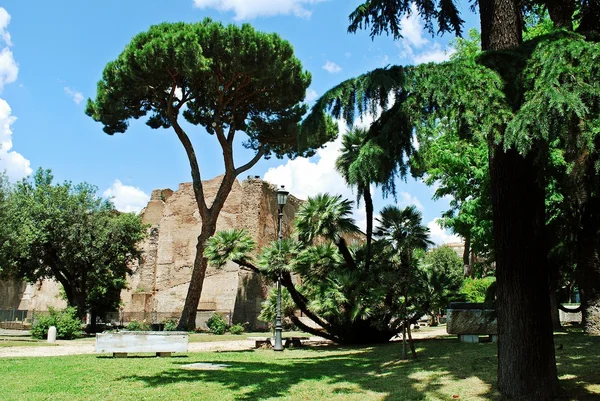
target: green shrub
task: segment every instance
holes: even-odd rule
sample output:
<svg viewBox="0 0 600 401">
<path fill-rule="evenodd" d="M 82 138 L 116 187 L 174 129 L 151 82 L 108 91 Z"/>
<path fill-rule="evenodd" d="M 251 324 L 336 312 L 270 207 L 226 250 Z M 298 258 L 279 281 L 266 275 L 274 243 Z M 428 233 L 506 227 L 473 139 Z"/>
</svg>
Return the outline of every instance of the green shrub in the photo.
<svg viewBox="0 0 600 401">
<path fill-rule="evenodd" d="M 57 339 L 72 339 L 81 336 L 82 331 L 81 329 L 82 323 L 77 316 L 77 312 L 75 308 L 71 307 L 59 311 L 49 306 L 49 315 L 38 317 L 33 324 L 31 330 L 32 337 L 39 339 L 43 339 L 47 338 L 49 328 L 54 325 L 57 330 Z"/>
<path fill-rule="evenodd" d="M 243 324 L 234 324 L 236 325 L 232 325 L 229 329 L 229 332 L 234 335 L 241 335 L 245 330 L 245 328 Z"/>
<path fill-rule="evenodd" d="M 484 278 L 468 278 L 464 279 L 461 287 L 460 292 L 465 298 L 469 302 L 483 303 L 486 297 L 486 293 L 488 289 L 495 281 L 495 277 L 486 277 Z"/>
<path fill-rule="evenodd" d="M 131 320 L 127 326 L 126 325 L 126 329 L 129 331 L 149 331 L 150 329 L 150 325 L 144 321 L 140 322 L 136 320 Z"/>
<path fill-rule="evenodd" d="M 164 327 L 164 331 L 175 331 L 177 330 L 178 320 L 173 318 L 169 319 L 167 319 L 163 321 Z"/>
<path fill-rule="evenodd" d="M 227 324 L 223 318 L 220 314 L 215 313 L 207 320 L 206 324 L 208 327 L 211 333 L 218 335 L 224 334 L 227 328 Z"/>
</svg>

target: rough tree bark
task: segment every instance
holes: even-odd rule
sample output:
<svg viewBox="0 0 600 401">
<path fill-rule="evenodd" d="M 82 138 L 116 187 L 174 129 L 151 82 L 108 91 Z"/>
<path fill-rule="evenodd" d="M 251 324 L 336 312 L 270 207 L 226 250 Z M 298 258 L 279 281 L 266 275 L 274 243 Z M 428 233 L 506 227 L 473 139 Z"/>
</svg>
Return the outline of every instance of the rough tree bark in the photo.
<svg viewBox="0 0 600 401">
<path fill-rule="evenodd" d="M 544 187 L 534 165 L 535 156 L 532 151 L 525 158 L 513 149 L 504 152 L 503 144 L 493 145 L 490 154 L 490 163 L 496 263 L 498 316 L 498 387 L 502 394 L 519 399 L 543 400 L 552 398 L 558 394 L 558 385 L 548 291 L 548 273 L 546 269 L 547 255 L 544 240 Z M 520 45 L 522 41 L 521 16 L 517 0 L 479 0 L 483 50 L 503 50 Z"/>
<path fill-rule="evenodd" d="M 193 188 L 196 201 L 201 219 L 202 226 L 196 247 L 196 254 L 189 287 L 180 319 L 178 325 L 178 330 L 194 330 L 198 304 L 200 300 L 208 262 L 204 255 L 206 241 L 215 233 L 217 220 L 220 213 L 231 190 L 237 176 L 257 163 L 263 155 L 263 151 L 259 150 L 251 160 L 238 168 L 234 167 L 233 152 L 233 139 L 236 129 L 234 125 L 230 125 L 228 134 L 226 136 L 222 126 L 216 126 L 215 131 L 222 149 L 225 168 L 225 173 L 210 208 L 207 204 L 195 151 L 189 137 L 179 124 L 177 119 L 178 113 L 170 102 L 167 112 L 168 118 L 185 150 L 190 164 Z M 174 85 L 171 96 L 172 96 L 176 88 Z"/>
</svg>

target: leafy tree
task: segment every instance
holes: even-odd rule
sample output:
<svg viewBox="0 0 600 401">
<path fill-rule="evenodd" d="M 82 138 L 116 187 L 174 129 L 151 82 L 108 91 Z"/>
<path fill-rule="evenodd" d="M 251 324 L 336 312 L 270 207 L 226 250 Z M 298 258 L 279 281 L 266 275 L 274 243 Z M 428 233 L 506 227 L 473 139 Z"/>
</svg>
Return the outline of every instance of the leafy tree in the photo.
<svg viewBox="0 0 600 401">
<path fill-rule="evenodd" d="M 219 232 L 208 241 L 207 254 L 213 264 L 222 265 L 228 258 L 243 266 L 258 271 L 274 282 L 280 274 L 282 283 L 285 288 L 283 300 L 285 316 L 303 330 L 346 344 L 386 342 L 410 322 L 423 314 L 421 291 L 422 286 L 417 279 L 407 282 L 408 272 L 416 266 L 417 259 L 413 256 L 407 257 L 418 247 L 427 247 L 427 228 L 422 226 L 419 213 L 413 208 L 398 211 L 398 215 L 410 217 L 404 221 L 385 226 L 391 240 L 373 240 L 368 271 L 366 267 L 366 244 L 347 241 L 359 232 L 351 218 L 351 202 L 339 197 L 325 194 L 308 199 L 296 215 L 296 228 L 297 240 L 287 239 L 280 244 L 276 242 L 264 247 L 255 262 L 250 256 L 253 245 L 246 232 Z M 272 294 L 263 306 L 262 319 L 269 320 L 274 317 L 275 298 Z M 294 313 L 296 309 L 324 329 L 318 331 L 302 323 Z M 300 279 L 292 279 L 293 274 Z M 375 231 L 382 231 L 379 226 Z"/>
<path fill-rule="evenodd" d="M 430 130 L 426 129 L 418 130 L 417 140 L 420 145 L 410 161 L 413 176 L 422 177 L 426 185 L 436 187 L 433 199 L 439 199 L 450 196 L 450 209 L 443 213 L 440 222 L 441 226 L 450 230 L 464 239 L 463 263 L 465 267 L 465 276 L 472 276 L 476 274 L 473 255 L 485 259 L 487 265 L 493 261 L 492 211 L 488 159 L 488 144 L 484 135 L 457 134 L 455 127 L 448 127 L 453 122 L 446 119 L 437 122 Z M 451 56 L 452 60 L 474 60 L 481 52 L 481 38 L 477 29 L 470 29 L 468 39 L 458 38 L 452 42 L 456 52 Z"/>
<path fill-rule="evenodd" d="M 469 302 L 478 303 L 482 303 L 486 302 L 486 298 L 490 287 L 495 281 L 495 277 L 490 276 L 482 278 L 465 278 L 461 286 L 460 291 L 461 296 L 465 298 Z"/>
<path fill-rule="evenodd" d="M 135 119 L 151 114 L 146 123 L 152 128 L 172 128 L 182 144 L 189 160 L 196 202 L 202 222 L 190 284 L 179 324 L 180 329 L 194 329 L 197 308 L 207 267 L 207 261 L 204 255 L 205 241 L 215 233 L 218 216 L 237 176 L 255 165 L 262 157 L 311 155 L 314 148 L 333 138 L 336 129 L 330 120 L 321 119 L 321 128 L 307 136 L 297 126 L 307 107 L 301 104 L 311 80 L 310 74 L 304 71 L 290 44 L 277 35 L 258 32 L 248 24 L 224 26 L 207 18 L 202 23 L 165 23 L 151 27 L 148 31 L 135 36 L 116 60 L 108 63 L 98 84 L 96 100 L 88 100 L 86 113 L 104 125 L 104 131 L 109 134 L 127 131 L 129 119 Z M 215 137 L 222 149 L 225 172 L 212 203 L 208 204 L 198 165 L 198 157 L 180 116 L 190 124 L 202 127 L 205 132 Z M 247 137 L 244 146 L 254 151 L 254 156 L 244 164 L 236 166 L 233 155 L 233 144 L 237 132 L 243 132 Z"/>
<path fill-rule="evenodd" d="M 578 144 L 580 148 L 594 151 L 591 140 L 598 131 L 597 92 L 597 45 L 592 41 L 598 37 L 600 5 L 597 1 L 545 1 L 481 0 L 473 5 L 479 8 L 483 54 L 475 62 L 455 60 L 445 64 L 380 69 L 340 84 L 325 94 L 315 104 L 313 112 L 319 119 L 327 109 L 335 116 L 353 117 L 356 110 L 361 114 L 372 105 L 387 106 L 386 99 L 390 93 L 401 94 L 374 124 L 385 121 L 409 121 L 410 124 L 395 127 L 398 136 L 405 140 L 415 130 L 430 129 L 441 120 L 448 119 L 452 128 L 460 135 L 482 134 L 489 145 L 496 267 L 499 335 L 498 389 L 505 395 L 520 398 L 547 399 L 557 395 L 558 387 L 550 314 L 542 311 L 550 311 L 546 284 L 548 278 L 544 209 L 545 193 L 543 168 L 548 141 L 557 139 Z M 414 3 L 431 32 L 436 21 L 439 33 L 450 32 L 460 34 L 462 21 L 454 0 L 440 2 L 437 6 L 428 1 L 400 2 L 393 0 L 375 0 L 360 5 L 350 17 L 350 31 L 367 28 L 373 36 L 386 32 L 401 38 L 400 21 Z M 566 29 L 522 43 L 522 15 L 537 12 L 536 6 L 546 6 L 554 26 Z"/>
<path fill-rule="evenodd" d="M 76 309 L 78 318 L 84 318 L 87 310 L 95 317 L 117 309 L 120 301 L 120 292 L 126 285 L 126 274 L 131 273 L 130 264 L 141 254 L 135 245 L 145 237 L 145 228 L 140 217 L 133 214 L 122 214 L 116 211 L 111 203 L 95 196 L 98 189 L 86 183 L 75 185 L 69 182 L 53 184 L 53 177 L 49 170 L 39 169 L 31 179 L 18 182 L 11 197 L 13 212 L 10 218 L 14 231 L 12 251 L 8 255 L 11 261 L 9 274 L 26 279 L 31 282 L 47 278 L 55 279 L 62 285 L 68 304 Z"/>
<path fill-rule="evenodd" d="M 463 268 L 461 260 L 453 249 L 447 246 L 442 246 L 427 252 L 419 265 L 419 273 L 423 275 L 423 280 L 425 284 L 427 291 L 425 295 L 429 308 L 428 312 L 432 319 L 432 325 L 436 325 L 439 323 L 437 317 L 440 311 L 447 308 L 449 302 L 459 298 L 459 292 L 463 279 Z"/>
</svg>

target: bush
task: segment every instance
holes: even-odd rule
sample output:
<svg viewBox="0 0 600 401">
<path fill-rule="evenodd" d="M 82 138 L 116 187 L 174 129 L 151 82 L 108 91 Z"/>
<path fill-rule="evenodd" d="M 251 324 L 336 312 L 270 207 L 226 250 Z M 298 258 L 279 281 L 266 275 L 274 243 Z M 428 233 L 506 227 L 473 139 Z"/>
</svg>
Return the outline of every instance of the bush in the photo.
<svg viewBox="0 0 600 401">
<path fill-rule="evenodd" d="M 33 324 L 31 330 L 32 337 L 39 339 L 47 339 L 48 331 L 51 326 L 55 326 L 57 330 L 57 339 L 65 339 L 69 340 L 81 336 L 82 332 L 82 323 L 77 316 L 77 312 L 75 308 L 69 307 L 63 310 L 59 311 L 49 306 L 49 315 L 38 317 Z"/>
<path fill-rule="evenodd" d="M 150 329 L 150 325 L 144 321 L 140 322 L 136 320 L 131 320 L 127 326 L 126 325 L 126 329 L 129 331 L 149 331 Z"/>
<path fill-rule="evenodd" d="M 229 329 L 229 332 L 234 335 L 241 335 L 245 330 L 245 328 L 243 324 L 234 324 L 236 325 L 232 325 Z"/>
<path fill-rule="evenodd" d="M 177 330 L 178 320 L 173 318 L 169 319 L 167 319 L 163 321 L 164 327 L 164 331 L 175 331 Z"/>
<path fill-rule="evenodd" d="M 212 334 L 220 335 L 224 334 L 227 328 L 227 324 L 223 318 L 220 314 L 215 313 L 207 320 L 206 324 Z"/>
<path fill-rule="evenodd" d="M 464 279 L 463 283 L 460 290 L 461 295 L 463 295 L 468 302 L 482 303 L 485 302 L 486 294 L 487 290 L 495 281 L 495 277 L 487 277 L 483 278 L 468 278 Z"/>
</svg>

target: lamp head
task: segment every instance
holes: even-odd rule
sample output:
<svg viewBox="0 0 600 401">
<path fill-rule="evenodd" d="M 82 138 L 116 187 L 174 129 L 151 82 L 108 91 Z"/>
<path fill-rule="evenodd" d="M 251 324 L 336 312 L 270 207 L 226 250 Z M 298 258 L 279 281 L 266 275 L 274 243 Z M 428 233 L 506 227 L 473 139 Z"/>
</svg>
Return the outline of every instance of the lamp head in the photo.
<svg viewBox="0 0 600 401">
<path fill-rule="evenodd" d="M 277 197 L 277 202 L 280 208 L 284 208 L 283 207 L 287 202 L 289 191 L 285 191 L 285 186 L 281 185 L 281 186 L 277 191 L 276 193 Z"/>
</svg>

